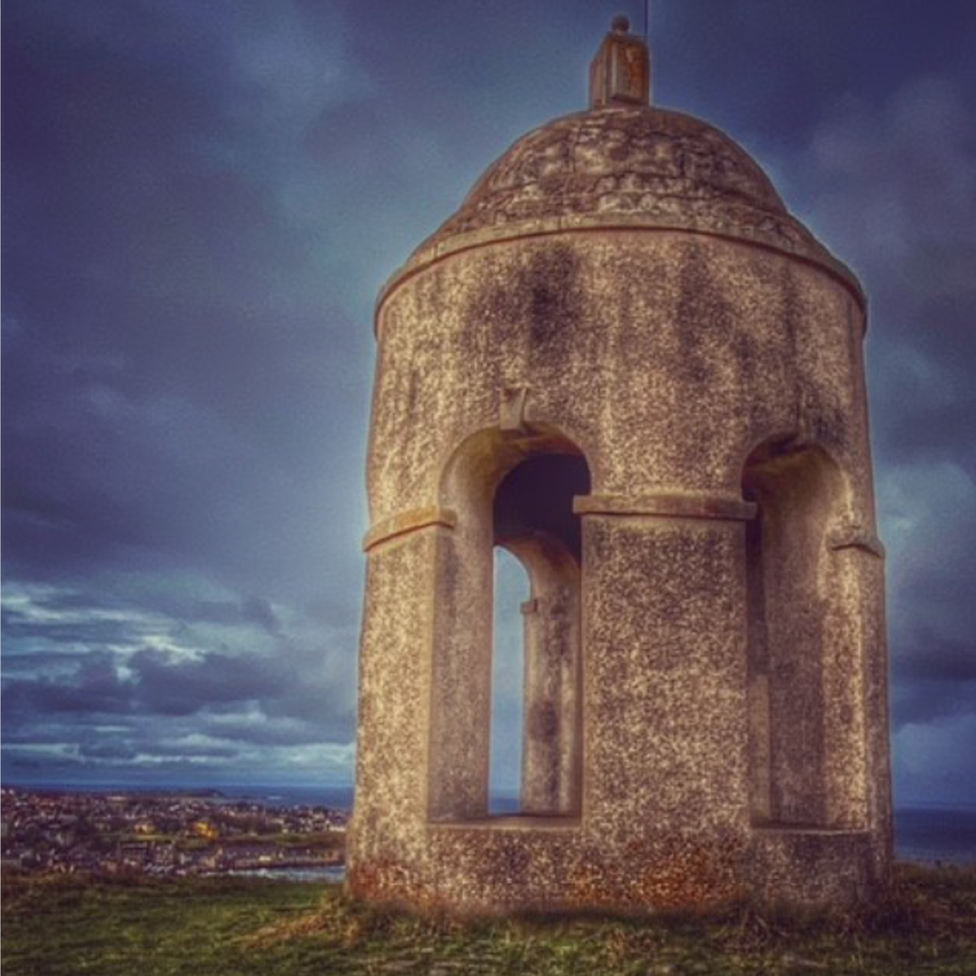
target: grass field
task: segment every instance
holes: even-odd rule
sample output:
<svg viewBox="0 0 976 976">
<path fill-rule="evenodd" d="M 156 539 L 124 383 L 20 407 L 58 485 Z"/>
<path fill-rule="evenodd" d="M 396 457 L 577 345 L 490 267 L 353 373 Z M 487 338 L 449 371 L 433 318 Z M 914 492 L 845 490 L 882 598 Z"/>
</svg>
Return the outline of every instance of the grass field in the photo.
<svg viewBox="0 0 976 976">
<path fill-rule="evenodd" d="M 681 976 L 685 974 L 846 974 L 972 976 L 976 971 L 976 869 L 900 869 L 896 892 L 883 904 L 862 913 L 808 916 L 767 914 L 743 907 L 718 916 L 631 920 L 583 918 L 464 922 L 393 915 L 349 904 L 336 886 L 224 878 L 122 883 L 9 876 L 3 877 L 2 968 L 4 976 L 248 976 L 282 976 L 350 974 L 522 974 L 590 976 Z"/>
</svg>

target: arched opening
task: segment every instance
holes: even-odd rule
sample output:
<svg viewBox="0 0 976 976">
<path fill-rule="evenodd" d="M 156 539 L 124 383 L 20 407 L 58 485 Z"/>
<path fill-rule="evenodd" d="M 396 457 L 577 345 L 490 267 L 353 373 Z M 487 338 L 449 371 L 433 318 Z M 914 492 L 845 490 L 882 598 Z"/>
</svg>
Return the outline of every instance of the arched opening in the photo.
<svg viewBox="0 0 976 976">
<path fill-rule="evenodd" d="M 815 447 L 794 448 L 788 440 L 763 444 L 750 455 L 743 472 L 743 497 L 757 505 L 757 516 L 746 526 L 746 566 L 748 641 L 750 800 L 752 820 L 758 825 L 831 826 L 834 785 L 829 774 L 835 730 L 830 729 L 831 709 L 826 696 L 832 684 L 831 663 L 842 628 L 836 624 L 844 603 L 827 541 L 830 527 L 846 507 L 845 481 L 828 454 Z"/>
<path fill-rule="evenodd" d="M 585 460 L 579 455 L 540 454 L 520 463 L 498 484 L 493 501 L 493 541 L 517 557 L 525 569 L 530 583 L 529 598 L 520 605 L 523 621 L 523 711 L 519 813 L 536 815 L 570 815 L 578 809 L 580 781 L 580 617 L 581 525 L 572 508 L 574 496 L 588 494 L 591 480 Z"/>
<path fill-rule="evenodd" d="M 464 821 L 496 815 L 575 816 L 580 808 L 582 747 L 580 622 L 582 554 L 580 519 L 573 512 L 574 496 L 590 494 L 590 476 L 586 460 L 572 442 L 553 429 L 539 425 L 518 433 L 484 430 L 468 439 L 451 459 L 442 482 L 441 503 L 457 515 L 455 527 L 439 535 L 431 680 L 429 806 L 432 821 Z"/>
</svg>

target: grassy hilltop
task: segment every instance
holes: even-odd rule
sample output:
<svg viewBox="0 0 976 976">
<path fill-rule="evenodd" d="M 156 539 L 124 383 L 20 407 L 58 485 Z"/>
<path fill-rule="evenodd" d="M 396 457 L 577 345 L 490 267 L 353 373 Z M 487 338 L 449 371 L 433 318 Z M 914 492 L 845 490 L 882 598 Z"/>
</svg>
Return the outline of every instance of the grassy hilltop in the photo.
<svg viewBox="0 0 976 976">
<path fill-rule="evenodd" d="M 87 881 L 70 877 L 3 877 L 3 976 L 157 976 L 179 974 L 289 976 L 337 974 L 537 974 L 541 976 L 681 976 L 685 974 L 846 974 L 970 976 L 976 972 L 976 869 L 902 867 L 895 892 L 886 903 L 855 914 L 792 915 L 763 913 L 745 906 L 711 917 L 662 917 L 644 921 L 594 918 L 498 920 L 473 923 L 396 916 L 348 904 L 338 887 L 224 877 L 136 882 Z"/>
</svg>

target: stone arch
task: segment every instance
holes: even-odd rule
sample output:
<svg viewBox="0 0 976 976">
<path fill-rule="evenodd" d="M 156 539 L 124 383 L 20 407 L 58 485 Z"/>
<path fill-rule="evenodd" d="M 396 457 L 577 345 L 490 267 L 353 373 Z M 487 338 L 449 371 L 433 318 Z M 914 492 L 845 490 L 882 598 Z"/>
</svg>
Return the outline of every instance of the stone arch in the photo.
<svg viewBox="0 0 976 976">
<path fill-rule="evenodd" d="M 524 710 L 520 813 L 571 817 L 579 811 L 582 743 L 580 653 L 580 597 L 582 566 L 579 518 L 572 512 L 573 497 L 590 492 L 590 474 L 586 458 L 573 441 L 551 425 L 531 424 L 514 431 L 484 429 L 465 439 L 446 464 L 441 482 L 441 504 L 456 515 L 454 529 L 440 538 L 435 567 L 435 598 L 431 680 L 430 725 L 429 814 L 433 821 L 472 820 L 487 816 L 488 804 L 494 548 L 503 547 L 520 561 L 529 579 L 530 595 L 522 608 L 524 641 Z"/>
<path fill-rule="evenodd" d="M 856 622 L 850 618 L 858 612 L 843 567 L 830 543 L 837 527 L 847 521 L 852 497 L 848 479 L 830 454 L 818 445 L 798 443 L 789 437 L 768 438 L 751 452 L 741 473 L 743 498 L 756 505 L 756 516 L 745 525 L 748 652 L 750 799 L 752 821 L 757 825 L 830 827 L 857 826 L 851 794 L 860 790 L 858 720 L 861 707 L 860 669 L 851 660 L 857 656 Z"/>
</svg>

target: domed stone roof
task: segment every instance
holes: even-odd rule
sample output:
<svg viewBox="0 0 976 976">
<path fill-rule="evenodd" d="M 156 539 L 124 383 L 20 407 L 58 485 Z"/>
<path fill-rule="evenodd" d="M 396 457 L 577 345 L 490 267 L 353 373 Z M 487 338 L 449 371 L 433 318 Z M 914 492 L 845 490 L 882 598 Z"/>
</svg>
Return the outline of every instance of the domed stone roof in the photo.
<svg viewBox="0 0 976 976">
<path fill-rule="evenodd" d="M 683 225 L 699 223 L 716 227 L 781 218 L 786 209 L 768 179 L 746 153 L 716 129 L 687 115 L 648 107 L 605 109 L 580 113 L 553 121 L 518 140 L 479 180 L 459 210 L 438 232 L 437 238 L 518 221 L 597 216 L 670 218 Z"/>
<path fill-rule="evenodd" d="M 713 126 L 688 115 L 655 107 L 613 105 L 561 117 L 523 136 L 482 175 L 456 213 L 418 247 L 396 278 L 448 253 L 498 240 L 571 230 L 624 227 L 690 231 L 746 241 L 815 261 L 845 279 L 860 294 L 860 289 L 849 270 L 837 260 L 788 211 L 765 173 L 739 145 Z"/>
</svg>

